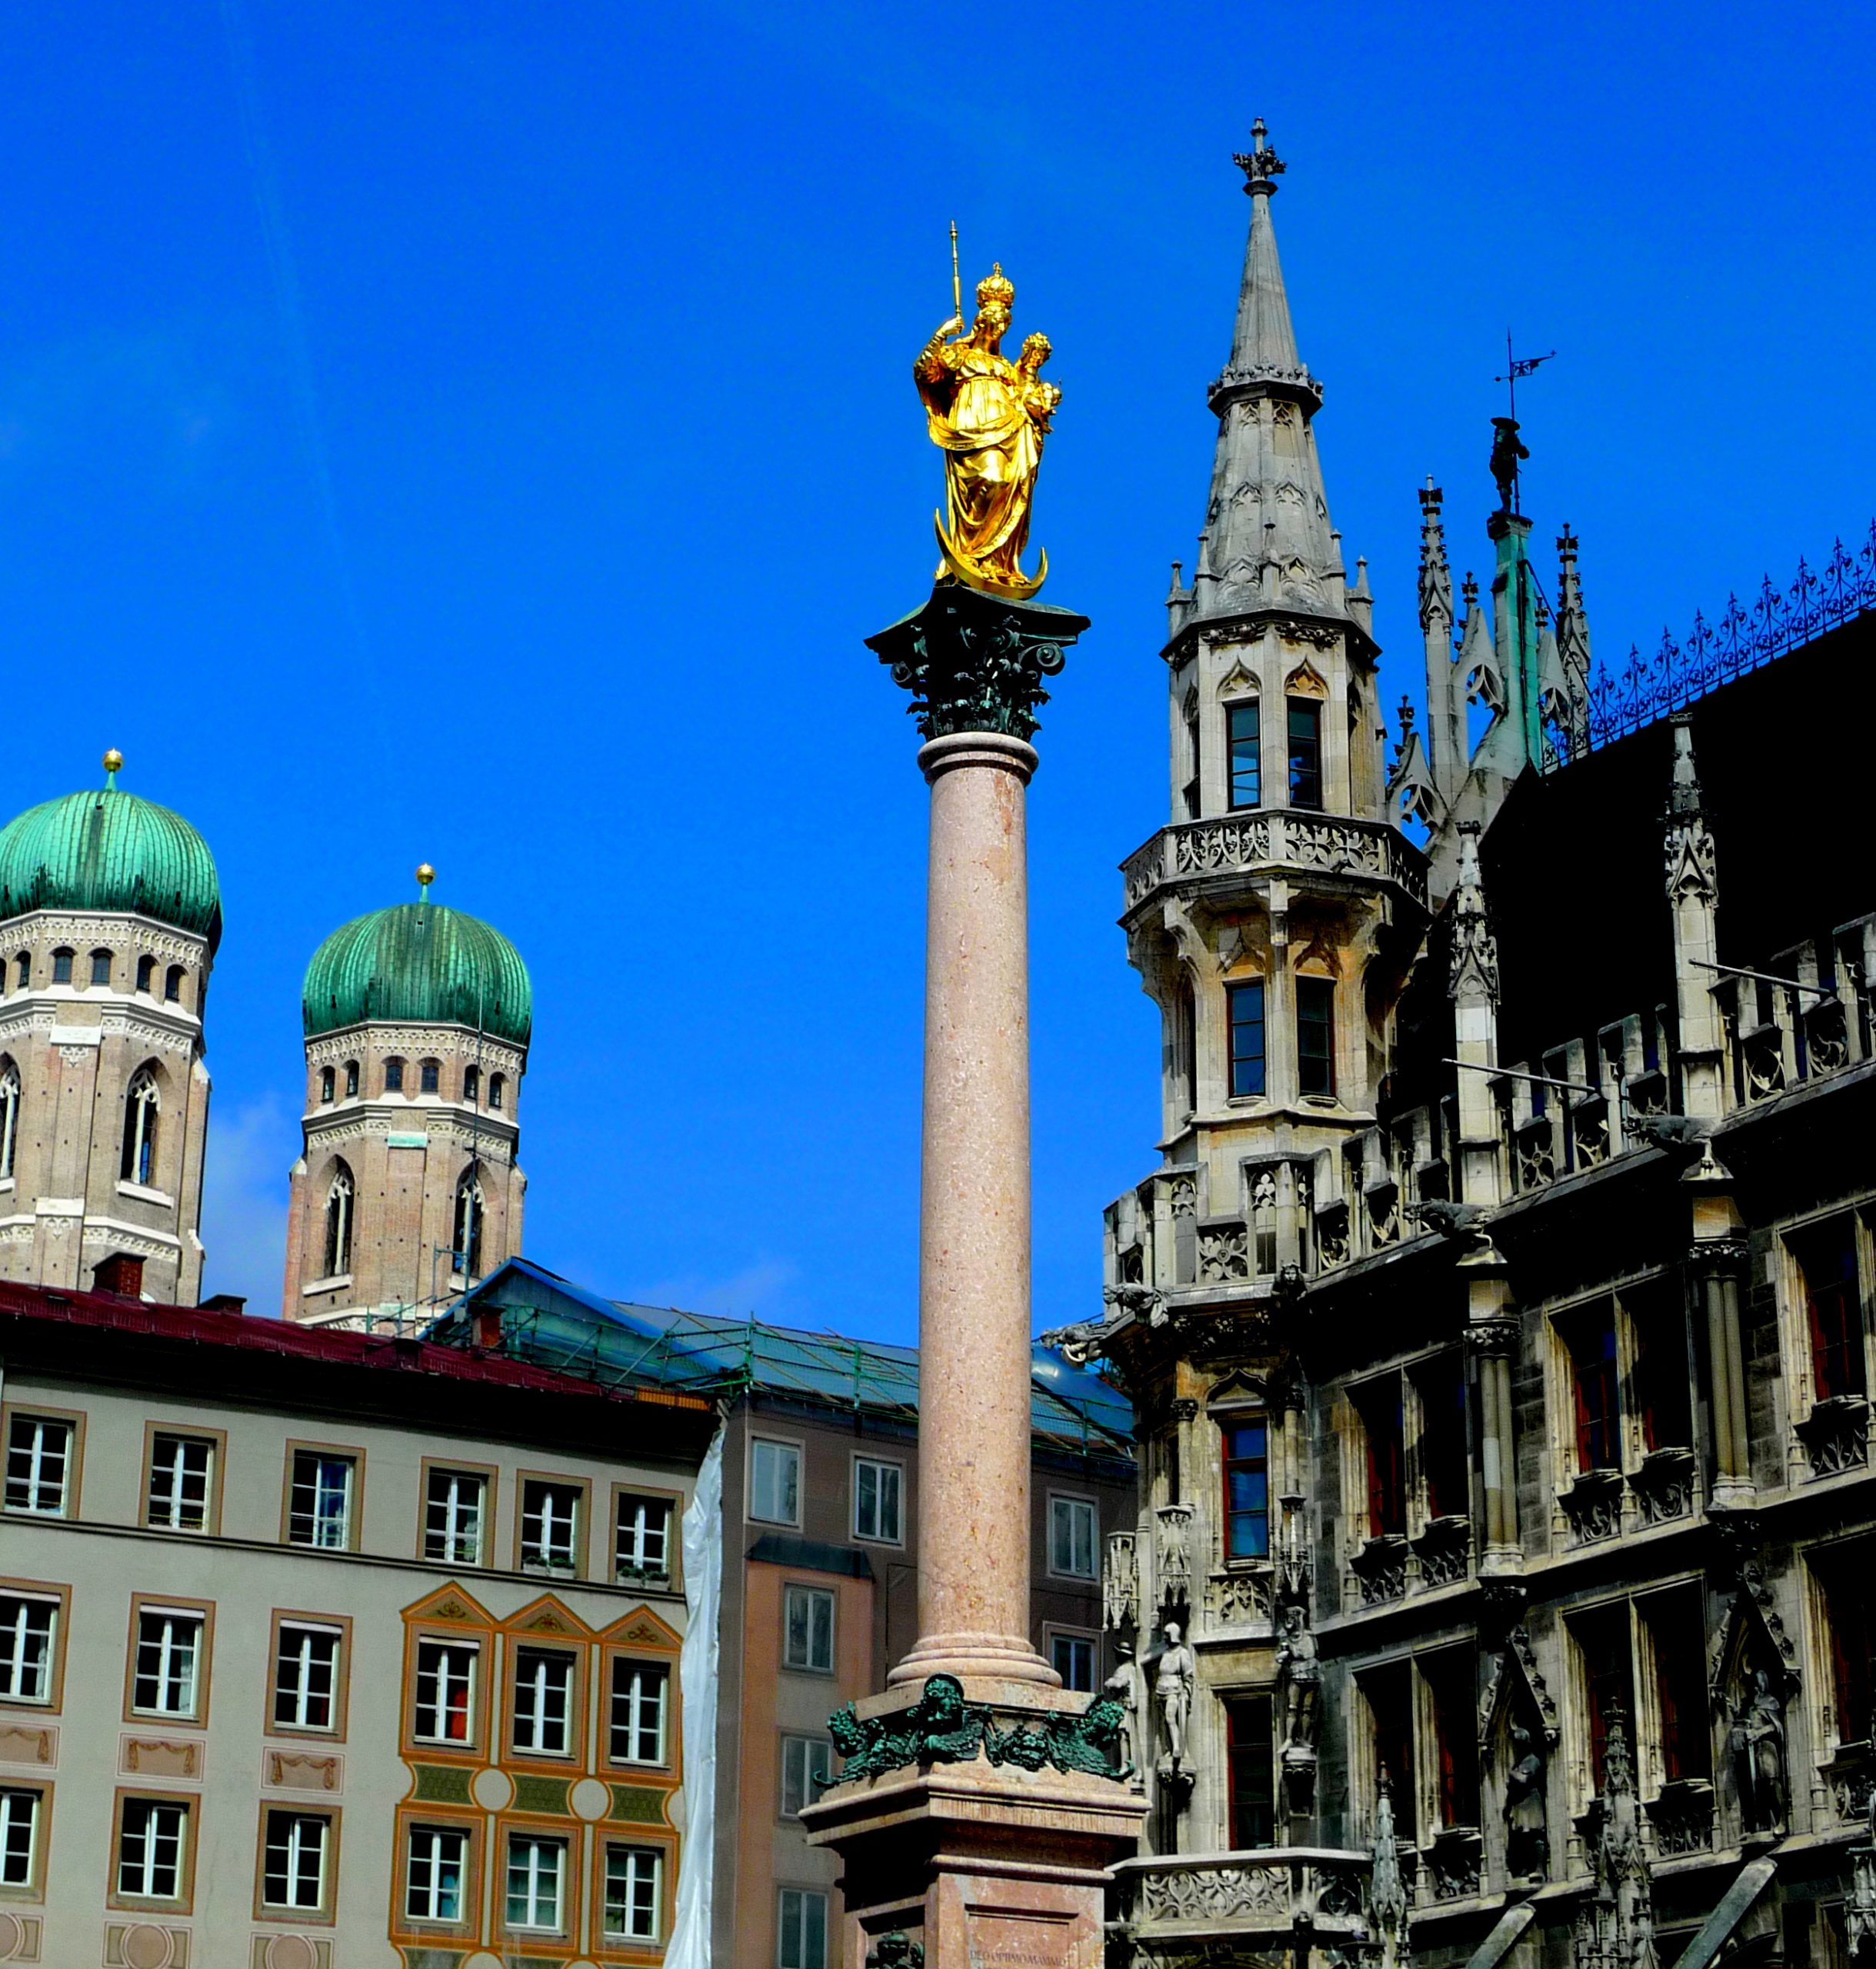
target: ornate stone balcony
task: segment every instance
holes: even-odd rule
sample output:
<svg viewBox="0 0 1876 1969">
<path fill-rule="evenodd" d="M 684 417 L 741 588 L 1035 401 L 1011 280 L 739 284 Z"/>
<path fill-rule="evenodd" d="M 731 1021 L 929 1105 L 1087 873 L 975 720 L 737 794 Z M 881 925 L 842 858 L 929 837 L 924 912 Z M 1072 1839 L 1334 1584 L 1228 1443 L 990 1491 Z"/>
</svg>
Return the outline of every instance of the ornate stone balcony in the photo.
<svg viewBox="0 0 1876 1969">
<path fill-rule="evenodd" d="M 1430 1519 L 1412 1547 L 1418 1559 L 1421 1584 L 1429 1588 L 1451 1584 L 1463 1581 L 1468 1574 L 1472 1551 L 1470 1521 L 1464 1515 L 1450 1515 Z"/>
<path fill-rule="evenodd" d="M 1832 1475 L 1864 1465 L 1868 1462 L 1869 1403 L 1862 1395 L 1848 1394 L 1815 1402 L 1806 1419 L 1795 1425 L 1795 1431 L 1805 1449 L 1814 1476 Z"/>
<path fill-rule="evenodd" d="M 1268 1634 L 1271 1628 L 1275 1595 L 1275 1568 L 1268 1565 L 1251 1568 L 1240 1566 L 1211 1573 L 1207 1580 L 1203 1603 L 1207 1624 L 1211 1630 L 1251 1628 Z"/>
<path fill-rule="evenodd" d="M 1697 1458 L 1691 1448 L 1664 1447 L 1650 1452 L 1628 1477 L 1628 1482 L 1636 1498 L 1642 1524 L 1651 1525 L 1689 1517 L 1693 1511 L 1697 1486 Z"/>
<path fill-rule="evenodd" d="M 1151 1947 L 1155 1960 L 1178 1963 L 1188 1950 L 1195 1961 L 1210 1960 L 1210 1945 L 1228 1941 L 1234 1947 L 1259 1953 L 1300 1946 L 1349 1951 L 1369 1940 L 1365 1904 L 1369 1855 L 1339 1849 L 1291 1847 L 1143 1859 L 1124 1862 L 1114 1870 L 1121 1922 L 1132 1944 Z"/>
<path fill-rule="evenodd" d="M 1711 1783 L 1691 1779 L 1668 1784 L 1644 1808 L 1653 1828 L 1657 1851 L 1664 1858 L 1711 1850 L 1714 1841 L 1714 1796 Z"/>
<path fill-rule="evenodd" d="M 1272 869 L 1314 871 L 1389 881 L 1424 908 L 1427 901 L 1426 861 L 1421 851 L 1389 824 L 1275 808 L 1168 825 L 1128 858 L 1123 867 L 1125 907 L 1130 913 L 1165 885 L 1193 883 L 1209 876 Z"/>
</svg>

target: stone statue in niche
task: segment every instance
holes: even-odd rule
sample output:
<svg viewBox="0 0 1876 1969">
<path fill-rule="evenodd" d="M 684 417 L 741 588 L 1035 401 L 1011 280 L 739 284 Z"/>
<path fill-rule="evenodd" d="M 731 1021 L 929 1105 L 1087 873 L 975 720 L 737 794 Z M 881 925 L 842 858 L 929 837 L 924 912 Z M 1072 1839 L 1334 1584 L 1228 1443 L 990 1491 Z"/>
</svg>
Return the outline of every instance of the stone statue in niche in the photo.
<svg viewBox="0 0 1876 1969">
<path fill-rule="evenodd" d="M 1163 1740 L 1171 1768 L 1176 1771 L 1186 1759 L 1187 1731 L 1196 1677 L 1196 1657 L 1191 1648 L 1185 1643 L 1179 1623 L 1169 1621 L 1163 1628 L 1164 1645 L 1157 1656 L 1154 1691 L 1155 1700 L 1160 1711 Z"/>
<path fill-rule="evenodd" d="M 1119 1731 L 1118 1755 L 1121 1768 L 1133 1767 L 1137 1774 L 1143 1762 L 1144 1741 L 1141 1725 L 1145 1693 L 1145 1677 L 1131 1643 L 1123 1640 L 1116 1643 L 1118 1664 L 1104 1684 L 1104 1693 L 1113 1698 L 1125 1714 Z"/>
<path fill-rule="evenodd" d="M 1548 1859 L 1544 1760 L 1534 1737 L 1522 1724 L 1514 1722 L 1509 1731 L 1512 1760 L 1507 1777 L 1504 1808 L 1507 1871 L 1511 1876 L 1544 1877 L 1548 1874 Z"/>
<path fill-rule="evenodd" d="M 1283 1611 L 1283 1636 L 1276 1651 L 1275 1661 L 1284 1695 L 1284 1746 L 1286 1759 L 1291 1751 L 1314 1751 L 1317 1738 L 1318 1701 L 1321 1675 L 1318 1648 L 1305 1606 L 1293 1603 Z"/>
<path fill-rule="evenodd" d="M 1773 1831 L 1783 1828 L 1788 1812 L 1784 1706 L 1766 1670 L 1754 1671 L 1751 1686 L 1735 1714 L 1728 1736 L 1729 1758 L 1739 1799 L 1744 1828 L 1749 1831 Z"/>
</svg>

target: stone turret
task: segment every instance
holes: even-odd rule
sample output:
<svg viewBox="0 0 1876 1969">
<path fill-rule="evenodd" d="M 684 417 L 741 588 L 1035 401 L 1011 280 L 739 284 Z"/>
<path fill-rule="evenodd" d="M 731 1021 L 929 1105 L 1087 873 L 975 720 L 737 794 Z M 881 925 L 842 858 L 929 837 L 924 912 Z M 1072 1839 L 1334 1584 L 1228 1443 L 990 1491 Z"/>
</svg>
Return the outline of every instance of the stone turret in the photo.
<svg viewBox="0 0 1876 1969">
<path fill-rule="evenodd" d="M 518 1166 L 518 1098 L 531 1030 L 531 988 L 526 968 L 513 944 L 485 922 L 428 899 L 434 870 L 418 869 L 419 900 L 369 913 L 334 931 L 313 955 L 302 990 L 307 1081 L 303 1152 L 292 1170 L 283 1314 L 286 1318 L 375 1328 L 408 1325 L 445 1293 L 465 1289 L 519 1251 L 525 1179 Z"/>
<path fill-rule="evenodd" d="M 46 801 L 16 817 L 0 834 L 0 1278 L 195 1303 L 205 1255 L 198 1234 L 209 1079 L 204 1059 L 203 1008 L 222 921 L 217 871 L 206 841 L 182 816 L 116 786 L 122 755 L 105 754 L 105 786 Z"/>
</svg>

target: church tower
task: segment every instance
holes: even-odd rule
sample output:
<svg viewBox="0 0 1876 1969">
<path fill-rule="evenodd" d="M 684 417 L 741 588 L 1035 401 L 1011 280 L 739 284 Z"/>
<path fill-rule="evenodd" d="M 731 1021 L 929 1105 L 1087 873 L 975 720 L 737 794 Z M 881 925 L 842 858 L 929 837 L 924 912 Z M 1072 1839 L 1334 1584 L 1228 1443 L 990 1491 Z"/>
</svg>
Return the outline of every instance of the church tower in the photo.
<svg viewBox="0 0 1876 1969">
<path fill-rule="evenodd" d="M 210 1078 L 204 1061 L 204 1006 L 222 922 L 217 871 L 207 843 L 182 816 L 117 787 L 123 757 L 114 749 L 104 755 L 105 785 L 35 805 L 0 830 L 0 1278 L 53 1287 L 112 1291 L 189 1305 L 199 1298 L 204 1252 L 198 1234 Z"/>
<path fill-rule="evenodd" d="M 486 922 L 428 900 L 435 871 L 427 863 L 418 869 L 418 900 L 365 915 L 331 934 L 313 955 L 302 989 L 307 1081 L 303 1151 L 292 1173 L 283 1314 L 289 1319 L 364 1328 L 411 1325 L 446 1297 L 468 1288 L 520 1250 L 525 1178 L 518 1166 L 518 1098 L 531 1034 L 531 989 L 527 968 L 514 945 Z"/>
<path fill-rule="evenodd" d="M 1371 1124 L 1388 1054 L 1388 1014 L 1424 923 L 1421 858 L 1388 819 L 1370 596 L 1363 563 L 1350 583 L 1328 508 L 1312 424 L 1324 391 L 1298 353 L 1270 212 L 1283 166 L 1258 123 L 1243 168 L 1251 217 L 1230 361 L 1208 391 L 1219 431 L 1195 578 L 1168 597 L 1171 821 L 1125 865 L 1128 953 L 1164 1017 L 1162 1237 L 1150 1238 L 1123 1204 L 1113 1254 L 1121 1278 L 1172 1291 L 1241 1284 L 1266 1290 L 1310 1237 L 1313 1164 Z"/>
</svg>

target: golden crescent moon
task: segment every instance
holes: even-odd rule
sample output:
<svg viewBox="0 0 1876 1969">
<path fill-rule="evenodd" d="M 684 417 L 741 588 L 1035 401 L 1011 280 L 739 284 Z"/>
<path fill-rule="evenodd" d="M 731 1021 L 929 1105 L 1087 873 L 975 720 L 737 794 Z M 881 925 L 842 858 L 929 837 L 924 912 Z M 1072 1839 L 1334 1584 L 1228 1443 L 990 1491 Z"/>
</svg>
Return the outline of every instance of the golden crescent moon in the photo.
<svg viewBox="0 0 1876 1969">
<path fill-rule="evenodd" d="M 978 591 L 1017 600 L 1028 600 L 1036 594 L 1046 580 L 1048 571 L 1046 549 L 1039 550 L 1038 571 L 1035 577 L 1017 583 L 991 585 L 985 581 L 958 555 L 940 515 L 934 510 L 935 531 L 945 566 L 958 581 Z"/>
</svg>

